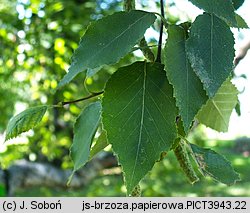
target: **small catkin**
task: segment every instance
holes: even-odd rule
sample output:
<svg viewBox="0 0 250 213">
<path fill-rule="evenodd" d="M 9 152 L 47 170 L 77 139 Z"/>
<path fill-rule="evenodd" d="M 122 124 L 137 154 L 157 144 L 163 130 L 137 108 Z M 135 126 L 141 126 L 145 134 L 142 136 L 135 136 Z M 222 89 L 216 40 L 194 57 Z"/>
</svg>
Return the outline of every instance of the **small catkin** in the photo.
<svg viewBox="0 0 250 213">
<path fill-rule="evenodd" d="M 142 52 L 146 59 L 152 62 L 155 61 L 155 58 L 153 53 L 149 47 L 144 37 L 143 37 L 140 42 L 139 45 L 140 48 Z"/>
<path fill-rule="evenodd" d="M 199 179 L 196 174 L 191 163 L 185 146 L 182 142 L 181 140 L 178 146 L 176 146 L 176 148 L 174 150 L 175 155 L 180 165 L 180 166 L 188 179 L 189 180 L 191 184 L 193 184 L 198 181 L 199 181 Z"/>
<path fill-rule="evenodd" d="M 129 11 L 135 9 L 135 0 L 124 0 L 124 11 Z"/>
</svg>

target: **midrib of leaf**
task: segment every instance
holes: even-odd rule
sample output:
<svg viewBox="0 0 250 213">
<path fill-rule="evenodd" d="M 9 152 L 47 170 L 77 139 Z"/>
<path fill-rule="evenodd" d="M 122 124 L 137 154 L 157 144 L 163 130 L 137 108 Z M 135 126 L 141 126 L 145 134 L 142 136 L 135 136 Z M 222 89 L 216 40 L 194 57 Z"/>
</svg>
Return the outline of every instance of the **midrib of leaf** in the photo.
<svg viewBox="0 0 250 213">
<path fill-rule="evenodd" d="M 27 131 L 37 126 L 38 124 L 42 119 L 45 113 L 51 106 L 43 105 L 41 106 L 39 106 L 27 109 L 24 111 L 13 117 L 9 122 L 7 126 L 5 140 L 6 141 L 12 138 L 16 137 L 22 133 Z"/>
<path fill-rule="evenodd" d="M 16 121 L 16 125 L 15 123 L 14 128 L 18 128 L 20 122 L 24 121 L 27 119 L 25 117 L 21 117 Z M 31 115 L 36 114 L 38 113 L 36 112 L 32 112 L 34 113 L 30 113 Z M 45 109 L 41 110 L 39 111 L 45 111 L 43 110 Z M 32 120 L 34 121 L 33 118 Z M 40 118 L 40 117 L 39 116 L 39 118 Z M 37 118 L 36 119 L 37 121 Z"/>
<path fill-rule="evenodd" d="M 131 182 L 132 182 L 134 178 L 134 174 L 138 159 L 139 152 L 141 144 L 142 132 L 143 124 L 144 120 L 145 106 L 145 100 L 146 84 L 146 68 L 147 64 L 146 63 L 144 64 L 143 79 L 142 96 L 142 103 L 141 118 L 140 123 L 139 138 L 138 143 L 136 156 L 135 163 L 133 169 L 131 180 Z"/>
<path fill-rule="evenodd" d="M 212 100 L 212 102 L 214 106 L 218 112 L 222 119 L 225 125 L 227 125 L 227 122 L 225 120 L 221 111 L 214 100 Z"/>
<path fill-rule="evenodd" d="M 27 119 L 24 117 L 19 118 L 16 122 L 16 123 L 14 127 L 18 126 L 21 121 Z M 32 112 L 34 113 L 29 113 L 32 115 L 38 113 L 36 112 Z"/>
<path fill-rule="evenodd" d="M 108 47 L 115 41 L 127 32 L 132 27 L 138 22 L 144 18 L 144 17 L 148 15 L 149 14 L 146 14 L 144 15 L 140 18 L 130 25 L 127 27 L 129 28 L 127 28 L 116 37 L 110 41 L 110 42 L 100 49 L 93 55 L 90 57 L 89 58 L 90 61 L 95 57 L 101 52 Z"/>
<path fill-rule="evenodd" d="M 214 23 L 213 18 L 213 14 L 211 14 L 211 27 L 210 34 L 211 32 L 210 39 L 211 37 L 210 46 L 210 61 L 211 59 L 210 66 L 210 71 L 212 75 L 213 73 L 213 27 Z"/>
</svg>

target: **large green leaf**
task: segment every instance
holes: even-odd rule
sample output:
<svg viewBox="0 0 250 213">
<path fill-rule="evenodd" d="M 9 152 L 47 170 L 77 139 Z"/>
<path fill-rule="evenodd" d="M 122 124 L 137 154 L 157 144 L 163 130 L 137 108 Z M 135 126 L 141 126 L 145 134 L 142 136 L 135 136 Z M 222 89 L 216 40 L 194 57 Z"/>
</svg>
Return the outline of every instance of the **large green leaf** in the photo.
<svg viewBox="0 0 250 213">
<path fill-rule="evenodd" d="M 238 91 L 234 85 L 229 81 L 231 80 L 228 80 L 223 83 L 221 87 L 216 94 L 212 99 L 208 100 L 207 104 L 200 110 L 197 116 L 197 120 L 198 119 L 200 123 L 202 123 L 211 128 L 221 132 L 226 132 L 228 129 L 229 122 L 231 114 L 236 105 L 238 101 Z"/>
<path fill-rule="evenodd" d="M 167 82 L 166 74 L 163 69 L 163 65 L 156 63 L 137 62 L 129 66 L 121 68 L 113 75 L 107 83 L 103 100 L 103 122 L 104 128 L 107 132 L 108 142 L 112 144 L 113 151 L 117 154 L 124 173 L 126 186 L 129 194 L 139 182 L 152 168 L 156 160 L 158 160 L 162 152 L 168 150 L 173 143 L 177 135 L 175 122 L 177 111 L 171 85 Z"/>
<path fill-rule="evenodd" d="M 72 63 L 69 69 L 69 71 L 59 83 L 59 87 L 64 85 L 68 83 L 79 73 L 89 68 L 96 68 L 102 65 L 107 64 L 111 64 L 115 63 L 122 57 L 131 51 L 132 47 L 142 38 L 147 28 L 152 25 L 156 18 L 154 14 L 142 11 L 134 10 L 129 12 L 118 12 L 111 15 L 103 18 L 91 24 L 88 28 L 81 40 L 78 48 L 75 52 L 73 56 Z"/>
<path fill-rule="evenodd" d="M 174 95 L 176 98 L 177 105 L 180 111 L 180 114 L 183 121 L 184 125 L 185 132 L 187 132 L 195 116 L 201 108 L 203 104 L 205 104 L 208 98 L 204 90 L 201 82 L 194 72 L 190 64 L 186 55 L 185 44 L 187 35 L 185 30 L 180 26 L 169 25 L 168 30 L 168 37 L 166 45 L 164 51 L 164 60 L 167 76 L 174 89 Z"/>
<path fill-rule="evenodd" d="M 187 53 L 190 60 L 192 66 L 194 70 L 203 83 L 209 97 L 213 97 L 219 88 L 222 84 L 228 77 L 233 69 L 234 49 L 234 38 L 232 33 L 230 29 L 226 23 L 221 20 L 214 15 L 204 14 L 197 17 L 191 28 L 190 37 L 187 41 L 186 46 Z"/>
<path fill-rule="evenodd" d="M 201 9 L 209 13 L 213 13 L 225 21 L 235 26 L 237 24 L 235 16 L 234 9 L 232 2 L 232 0 L 188 0 L 190 1 L 195 5 Z"/>
<path fill-rule="evenodd" d="M 78 117 L 74 126 L 74 134 L 73 143 L 70 150 L 71 157 L 74 163 L 74 172 L 78 170 L 80 168 L 88 161 L 90 152 L 91 143 L 100 122 L 101 109 L 101 105 L 100 100 L 96 102 L 92 103 L 85 108 Z"/>
<path fill-rule="evenodd" d="M 45 113 L 48 108 L 49 107 L 45 105 L 43 106 L 39 106 L 30 108 L 13 117 L 9 122 L 7 126 L 6 132 L 5 141 L 15 137 L 22 133 L 27 131 L 35 127 L 42 119 Z"/>
<path fill-rule="evenodd" d="M 239 174 L 235 172 L 229 161 L 223 156 L 210 149 L 205 149 L 193 144 L 190 144 L 195 159 L 198 164 L 201 171 L 204 175 L 207 175 L 220 182 L 229 185 L 231 185 L 240 180 Z"/>
</svg>

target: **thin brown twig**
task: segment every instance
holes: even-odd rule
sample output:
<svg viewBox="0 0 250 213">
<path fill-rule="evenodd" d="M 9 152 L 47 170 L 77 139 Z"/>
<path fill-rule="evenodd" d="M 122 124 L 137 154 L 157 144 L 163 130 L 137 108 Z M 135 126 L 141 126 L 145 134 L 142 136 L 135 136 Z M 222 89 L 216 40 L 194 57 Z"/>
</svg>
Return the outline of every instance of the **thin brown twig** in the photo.
<svg viewBox="0 0 250 213">
<path fill-rule="evenodd" d="M 62 106 L 66 106 L 65 105 L 79 102 L 92 98 L 100 95 L 104 93 L 104 91 L 103 91 L 96 93 L 92 93 L 92 94 L 86 97 L 79 99 L 70 101 L 62 102 L 61 103 Z"/>
<path fill-rule="evenodd" d="M 162 63 L 161 62 L 161 57 L 162 43 L 163 27 L 163 23 L 161 20 L 160 33 L 159 37 L 158 48 L 156 62 Z M 164 0 L 162 0 L 160 1 L 161 11 L 161 15 L 164 19 L 164 12 L 165 14 L 164 9 Z"/>
</svg>

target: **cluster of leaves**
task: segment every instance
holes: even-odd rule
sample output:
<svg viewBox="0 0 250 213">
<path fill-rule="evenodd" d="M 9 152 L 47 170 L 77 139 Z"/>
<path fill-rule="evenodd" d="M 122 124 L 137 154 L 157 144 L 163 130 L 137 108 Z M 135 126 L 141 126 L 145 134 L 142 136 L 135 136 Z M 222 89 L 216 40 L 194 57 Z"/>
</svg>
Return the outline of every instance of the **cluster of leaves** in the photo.
<svg viewBox="0 0 250 213">
<path fill-rule="evenodd" d="M 130 65 L 118 68 L 107 82 L 101 100 L 96 100 L 83 109 L 75 123 L 73 144 L 71 148 L 71 156 L 74 162 L 74 172 L 84 165 L 94 153 L 98 152 L 110 144 L 118 159 L 123 171 L 128 194 L 131 194 L 141 180 L 152 168 L 157 160 L 159 160 L 163 153 L 173 150 L 181 166 L 192 183 L 198 180 L 188 157 L 192 156 L 202 174 L 207 175 L 225 184 L 232 184 L 239 180 L 239 176 L 224 157 L 213 151 L 189 143 L 186 138 L 195 120 L 218 131 L 227 131 L 230 116 L 237 103 L 237 90 L 230 80 L 233 69 L 234 49 L 234 39 L 230 27 L 247 28 L 246 22 L 235 13 L 235 7 L 239 2 L 211 0 L 189 0 L 195 5 L 204 10 L 203 14 L 198 16 L 193 23 L 184 23 L 177 25 L 168 25 L 162 16 L 161 18 L 168 32 L 168 38 L 164 47 L 162 61 L 138 61 Z M 98 20 L 89 25 L 74 54 L 69 71 L 59 83 L 59 88 L 69 83 L 80 73 L 89 76 L 92 70 L 103 66 L 117 63 L 121 58 L 130 53 L 143 37 L 145 32 L 156 20 L 155 13 L 136 10 L 132 10 L 128 12 L 118 12 Z M 41 120 L 46 110 L 52 106 L 39 106 L 25 111 L 10 120 L 6 133 L 6 139 L 9 139 L 33 127 Z M 99 125 L 103 131 L 97 141 L 93 144 L 93 139 Z"/>
<path fill-rule="evenodd" d="M 0 54 L 0 94 L 1 98 L 0 103 L 1 112 L 0 121 L 0 138 L 4 131 L 6 126 L 14 111 L 20 112 L 21 108 L 29 106 L 35 106 L 46 103 L 50 106 L 62 100 L 78 99 L 77 98 L 88 94 L 88 90 L 95 91 L 103 90 L 104 85 L 110 75 L 110 67 L 104 67 L 97 73 L 88 78 L 88 82 L 84 88 L 83 83 L 84 73 L 62 90 L 57 90 L 56 88 L 59 81 L 63 76 L 68 67 L 73 50 L 76 49 L 79 38 L 84 32 L 89 22 L 108 14 L 121 9 L 121 3 L 114 1 L 109 1 L 110 4 L 106 4 L 106 11 L 100 7 L 102 1 L 88 0 L 59 0 L 55 1 L 45 0 L 15 1 L 17 0 L 1 0 L 0 5 L 0 51 L 5 54 Z M 32 160 L 49 162 L 57 166 L 66 167 L 72 167 L 72 162 L 68 154 L 72 135 L 73 123 L 83 107 L 89 103 L 88 102 L 68 106 L 63 109 L 58 108 L 54 108 L 46 113 L 36 130 L 36 134 L 28 134 L 24 137 L 6 144 L 6 148 L 0 150 L 0 167 L 8 167 L 14 160 L 33 156 Z M 131 56 L 129 55 L 120 63 L 130 63 Z M 119 63 L 113 67 L 119 66 Z"/>
</svg>

